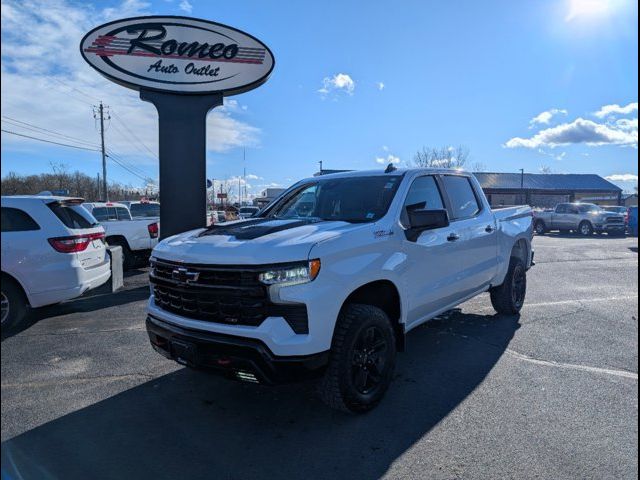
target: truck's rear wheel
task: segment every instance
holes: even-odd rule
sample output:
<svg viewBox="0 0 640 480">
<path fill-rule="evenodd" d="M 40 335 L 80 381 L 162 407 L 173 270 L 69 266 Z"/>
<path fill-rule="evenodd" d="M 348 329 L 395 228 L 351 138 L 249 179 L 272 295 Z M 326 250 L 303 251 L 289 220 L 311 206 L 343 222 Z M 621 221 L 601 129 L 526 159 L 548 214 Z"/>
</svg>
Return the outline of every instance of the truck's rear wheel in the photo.
<svg viewBox="0 0 640 480">
<path fill-rule="evenodd" d="M 126 240 L 118 238 L 107 239 L 107 244 L 114 246 L 119 246 L 122 248 L 122 252 L 123 270 L 127 270 L 136 267 L 137 260 L 134 254 L 130 249 Z"/>
<path fill-rule="evenodd" d="M 491 302 L 496 312 L 503 314 L 518 314 L 523 306 L 526 294 L 526 269 L 522 260 L 517 257 L 511 257 L 508 272 L 502 285 L 491 288 L 490 293 Z"/>
<path fill-rule="evenodd" d="M 380 308 L 361 304 L 350 304 L 345 307 L 338 320 L 333 338 L 331 355 L 325 376 L 320 382 L 319 391 L 322 400 L 332 408 L 358 413 L 365 412 L 375 407 L 383 397 L 391 381 L 395 365 L 396 348 L 394 331 L 387 315 Z"/>
</svg>

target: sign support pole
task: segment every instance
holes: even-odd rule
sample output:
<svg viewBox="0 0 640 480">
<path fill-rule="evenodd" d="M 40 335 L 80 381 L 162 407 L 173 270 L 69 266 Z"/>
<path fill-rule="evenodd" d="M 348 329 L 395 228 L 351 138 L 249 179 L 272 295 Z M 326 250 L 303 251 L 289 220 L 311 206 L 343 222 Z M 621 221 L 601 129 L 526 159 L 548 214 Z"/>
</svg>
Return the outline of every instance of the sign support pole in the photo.
<svg viewBox="0 0 640 480">
<path fill-rule="evenodd" d="M 166 93 L 152 90 L 140 89 L 140 99 L 151 103 L 156 107 L 159 117 L 160 200 L 162 207 L 160 211 L 160 238 L 163 239 L 182 232 L 206 226 L 206 117 L 209 111 L 218 106 L 223 105 L 223 93 L 197 95 L 185 95 Z"/>
</svg>

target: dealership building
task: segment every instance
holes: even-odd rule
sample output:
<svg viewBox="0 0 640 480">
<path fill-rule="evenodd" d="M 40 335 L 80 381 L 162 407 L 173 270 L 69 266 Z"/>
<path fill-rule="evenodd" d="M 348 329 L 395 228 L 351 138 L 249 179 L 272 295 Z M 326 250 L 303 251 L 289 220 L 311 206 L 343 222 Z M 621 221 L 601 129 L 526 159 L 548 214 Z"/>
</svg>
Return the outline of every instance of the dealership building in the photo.
<svg viewBox="0 0 640 480">
<path fill-rule="evenodd" d="M 622 189 L 596 174 L 563 174 L 495 173 L 479 172 L 474 174 L 481 185 L 492 207 L 526 204 L 536 207 L 549 208 L 564 202 L 584 202 L 602 205 L 622 205 Z"/>
</svg>

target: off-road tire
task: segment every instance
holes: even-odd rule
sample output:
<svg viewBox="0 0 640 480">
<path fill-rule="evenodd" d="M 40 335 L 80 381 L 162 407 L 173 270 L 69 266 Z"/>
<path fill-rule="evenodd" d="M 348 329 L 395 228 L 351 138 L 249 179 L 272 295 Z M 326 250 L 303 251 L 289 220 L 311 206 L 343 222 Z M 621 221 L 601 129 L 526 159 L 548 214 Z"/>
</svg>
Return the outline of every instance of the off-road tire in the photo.
<svg viewBox="0 0 640 480">
<path fill-rule="evenodd" d="M 396 350 L 395 334 L 390 320 L 386 313 L 377 307 L 361 304 L 350 304 L 345 307 L 339 317 L 335 328 L 329 362 L 324 376 L 320 381 L 318 387 L 319 394 L 324 403 L 334 409 L 356 413 L 363 413 L 372 409 L 378 404 L 383 397 L 391 382 L 395 366 Z M 375 388 L 369 393 L 362 393 L 356 386 L 356 382 L 353 377 L 363 368 L 355 365 L 362 358 L 358 355 L 363 351 L 358 347 L 364 339 L 365 334 L 373 331 L 378 332 L 380 341 L 385 343 L 385 347 L 380 359 L 380 371 L 375 368 L 379 375 L 380 380 Z"/>
<path fill-rule="evenodd" d="M 519 313 L 523 305 L 526 294 L 526 269 L 523 261 L 519 258 L 515 257 L 511 257 L 507 274 L 502 285 L 490 288 L 490 296 L 492 305 L 496 312 L 501 314 L 514 315 Z"/>
</svg>

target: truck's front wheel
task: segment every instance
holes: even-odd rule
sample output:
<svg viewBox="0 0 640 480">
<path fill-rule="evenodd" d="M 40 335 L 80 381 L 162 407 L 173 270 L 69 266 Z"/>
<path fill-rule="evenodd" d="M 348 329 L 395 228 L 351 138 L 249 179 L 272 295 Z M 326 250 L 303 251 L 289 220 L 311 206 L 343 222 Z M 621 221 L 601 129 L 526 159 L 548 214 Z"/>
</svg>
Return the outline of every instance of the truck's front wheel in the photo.
<svg viewBox="0 0 640 480">
<path fill-rule="evenodd" d="M 320 381 L 319 389 L 322 400 L 332 408 L 358 413 L 365 412 L 375 407 L 383 397 L 391 381 L 395 365 L 396 348 L 394 332 L 389 317 L 380 309 L 369 305 L 351 304 L 345 307 L 338 320 L 334 335 L 330 360 L 324 378 Z"/>
</svg>

